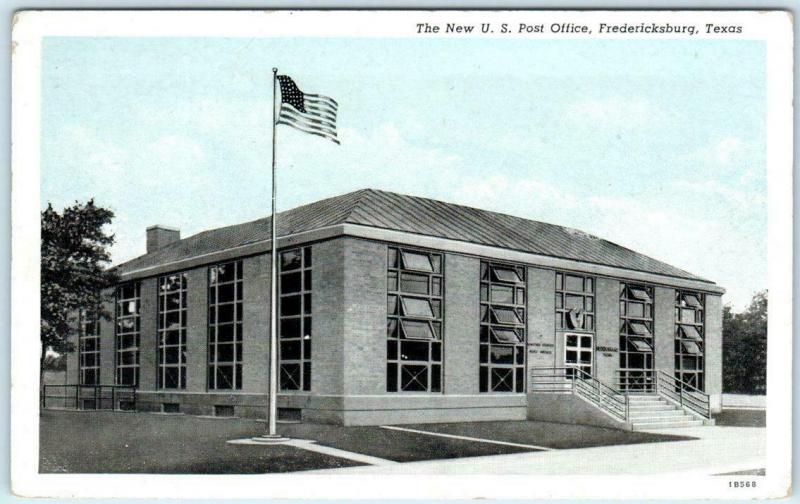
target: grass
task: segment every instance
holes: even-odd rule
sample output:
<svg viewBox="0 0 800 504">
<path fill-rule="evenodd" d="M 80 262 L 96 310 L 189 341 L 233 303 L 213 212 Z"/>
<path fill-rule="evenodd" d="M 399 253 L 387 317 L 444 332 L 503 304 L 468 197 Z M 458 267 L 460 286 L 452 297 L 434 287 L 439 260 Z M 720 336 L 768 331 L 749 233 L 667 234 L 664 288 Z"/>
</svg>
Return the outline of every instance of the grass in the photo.
<svg viewBox="0 0 800 504">
<path fill-rule="evenodd" d="M 766 427 L 766 410 L 736 409 L 725 409 L 720 413 L 714 415 L 715 425 L 719 426 L 742 427 Z"/>
<path fill-rule="evenodd" d="M 625 431 L 608 428 L 578 425 L 528 421 L 424 424 L 408 426 L 417 429 L 456 435 L 491 439 L 500 441 L 541 446 L 554 449 L 585 448 L 590 447 L 687 440 L 695 438 L 681 436 Z"/>
<path fill-rule="evenodd" d="M 350 460 L 317 453 L 290 446 L 260 446 L 227 444 L 228 440 L 252 437 L 264 433 L 265 423 L 253 420 L 204 418 L 192 416 L 100 411 L 60 411 L 44 410 L 40 418 L 40 472 L 95 473 L 230 474 L 244 474 L 297 471 L 355 466 L 362 464 Z M 372 427 L 345 427 L 330 425 L 301 423 L 297 424 L 279 424 L 279 434 L 298 439 L 316 440 L 317 444 L 398 462 L 407 462 L 539 451 L 532 448 L 487 443 Z M 583 426 L 526 421 L 410 425 L 413 429 L 558 449 L 681 440 L 688 438 Z"/>
<path fill-rule="evenodd" d="M 40 418 L 40 472 L 95 473 L 224 474 L 245 474 L 296 471 L 362 465 L 351 461 L 287 446 L 273 446 L 269 447 L 226 444 L 228 440 L 255 436 L 264 433 L 264 424 L 252 421 L 192 417 L 180 415 L 159 415 L 139 413 L 59 411 L 44 411 Z"/>
</svg>

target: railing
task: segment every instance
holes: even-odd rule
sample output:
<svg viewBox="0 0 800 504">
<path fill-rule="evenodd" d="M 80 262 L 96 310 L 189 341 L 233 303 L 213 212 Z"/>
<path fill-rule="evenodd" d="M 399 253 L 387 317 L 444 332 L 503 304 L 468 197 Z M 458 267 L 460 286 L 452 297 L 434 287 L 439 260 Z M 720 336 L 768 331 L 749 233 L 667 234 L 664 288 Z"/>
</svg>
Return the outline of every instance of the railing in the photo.
<svg viewBox="0 0 800 504">
<path fill-rule="evenodd" d="M 626 422 L 629 417 L 629 405 L 628 396 L 596 379 L 588 373 L 576 367 L 555 367 L 553 368 L 532 368 L 529 383 L 530 391 L 538 393 L 570 393 L 580 396 L 618 420 Z"/>
<path fill-rule="evenodd" d="M 46 409 L 107 410 L 136 410 L 136 387 L 131 385 L 101 385 L 47 384 L 42 387 L 41 396 L 41 408 Z"/>
<path fill-rule="evenodd" d="M 656 390 L 657 394 L 707 419 L 711 418 L 710 403 L 709 395 L 689 384 L 681 381 L 664 371 L 658 370 L 656 373 Z"/>
<path fill-rule="evenodd" d="M 617 370 L 616 385 L 621 392 L 628 393 L 656 393 L 656 380 L 655 371 L 643 369 L 639 370 L 635 369 Z"/>
</svg>

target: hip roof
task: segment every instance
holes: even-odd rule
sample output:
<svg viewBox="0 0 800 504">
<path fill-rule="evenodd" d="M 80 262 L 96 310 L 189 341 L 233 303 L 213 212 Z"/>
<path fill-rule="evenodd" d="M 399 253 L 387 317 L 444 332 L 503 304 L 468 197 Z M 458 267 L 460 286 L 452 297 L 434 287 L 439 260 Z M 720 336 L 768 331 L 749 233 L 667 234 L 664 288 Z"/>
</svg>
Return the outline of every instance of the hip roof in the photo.
<svg viewBox="0 0 800 504">
<path fill-rule="evenodd" d="M 278 213 L 278 237 L 295 234 L 341 224 L 352 224 L 462 241 L 500 248 L 705 282 L 711 282 L 678 268 L 609 241 L 575 229 L 451 203 L 425 198 L 372 189 L 364 189 L 326 199 Z M 201 232 L 119 265 L 117 270 L 121 274 L 226 250 L 270 239 L 271 218 L 267 217 L 253 221 Z"/>
</svg>

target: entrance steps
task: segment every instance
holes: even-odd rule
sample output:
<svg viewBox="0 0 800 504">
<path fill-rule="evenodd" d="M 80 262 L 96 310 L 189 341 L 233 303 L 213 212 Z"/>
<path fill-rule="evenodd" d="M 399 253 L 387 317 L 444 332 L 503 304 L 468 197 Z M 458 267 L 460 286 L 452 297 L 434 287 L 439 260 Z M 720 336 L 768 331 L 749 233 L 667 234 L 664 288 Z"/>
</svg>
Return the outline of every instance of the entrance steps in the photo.
<svg viewBox="0 0 800 504">
<path fill-rule="evenodd" d="M 703 420 L 686 413 L 676 405 L 657 395 L 637 395 L 628 395 L 629 405 L 629 419 L 632 430 L 644 430 L 700 426 L 704 425 Z"/>
</svg>

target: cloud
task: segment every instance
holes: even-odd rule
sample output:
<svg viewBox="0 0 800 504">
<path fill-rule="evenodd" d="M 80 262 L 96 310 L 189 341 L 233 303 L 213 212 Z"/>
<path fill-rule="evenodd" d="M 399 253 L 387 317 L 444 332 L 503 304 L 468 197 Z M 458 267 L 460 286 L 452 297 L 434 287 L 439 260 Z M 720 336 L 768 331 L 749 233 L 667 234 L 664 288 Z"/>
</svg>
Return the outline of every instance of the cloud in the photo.
<svg viewBox="0 0 800 504">
<path fill-rule="evenodd" d="M 460 203 L 507 213 L 515 211 L 522 217 L 537 218 L 530 214 L 549 208 L 556 208 L 572 210 L 578 207 L 580 203 L 580 199 L 568 191 L 560 190 L 555 186 L 534 178 L 510 179 L 504 175 L 492 175 L 488 177 L 479 177 L 475 176 L 462 178 L 453 192 L 454 200 Z"/>
<path fill-rule="evenodd" d="M 586 98 L 566 106 L 564 116 L 566 120 L 575 123 L 606 127 L 633 129 L 659 122 L 663 115 L 659 108 L 647 99 L 642 97 L 609 96 L 601 98 Z"/>
<path fill-rule="evenodd" d="M 745 149 L 745 144 L 739 137 L 728 137 L 718 141 L 712 145 L 704 155 L 705 161 L 714 162 L 721 165 L 729 165 L 735 159 L 743 153 Z"/>
<path fill-rule="evenodd" d="M 672 184 L 675 189 L 683 191 L 687 191 L 708 197 L 718 197 L 724 200 L 726 204 L 738 207 L 739 210 L 752 211 L 766 208 L 767 200 L 765 194 L 757 191 L 747 190 L 740 190 L 717 180 L 709 179 L 708 180 L 696 181 L 692 182 L 686 181 L 677 181 Z"/>
</svg>

